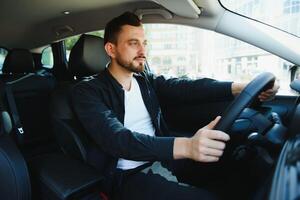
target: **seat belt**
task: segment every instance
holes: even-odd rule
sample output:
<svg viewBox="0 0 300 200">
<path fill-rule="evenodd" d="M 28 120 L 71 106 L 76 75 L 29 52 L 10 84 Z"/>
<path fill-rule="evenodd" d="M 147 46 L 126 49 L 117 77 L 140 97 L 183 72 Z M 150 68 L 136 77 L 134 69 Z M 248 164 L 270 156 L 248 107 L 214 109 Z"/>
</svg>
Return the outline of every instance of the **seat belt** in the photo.
<svg viewBox="0 0 300 200">
<path fill-rule="evenodd" d="M 19 116 L 18 111 L 16 105 L 15 99 L 10 85 L 8 84 L 6 84 L 4 85 L 5 89 L 6 97 L 9 109 L 12 116 L 13 121 L 14 125 L 15 132 L 17 137 L 17 139 L 19 142 L 19 144 L 23 144 L 24 130 L 21 122 Z"/>
</svg>

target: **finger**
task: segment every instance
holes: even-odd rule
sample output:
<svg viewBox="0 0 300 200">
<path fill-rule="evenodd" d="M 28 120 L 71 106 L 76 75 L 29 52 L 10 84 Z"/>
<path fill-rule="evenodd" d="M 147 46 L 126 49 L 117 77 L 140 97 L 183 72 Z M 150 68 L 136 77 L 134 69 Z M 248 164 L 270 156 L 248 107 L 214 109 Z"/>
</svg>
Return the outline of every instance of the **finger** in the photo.
<svg viewBox="0 0 300 200">
<path fill-rule="evenodd" d="M 280 86 L 276 84 L 276 85 L 273 86 L 273 88 L 269 89 L 266 90 L 261 93 L 262 94 L 273 94 L 273 95 L 277 93 L 280 87 Z"/>
<path fill-rule="evenodd" d="M 264 101 L 273 100 L 271 99 L 275 98 L 275 94 L 271 95 L 259 95 L 258 97 L 260 101 Z"/>
<path fill-rule="evenodd" d="M 273 90 L 269 90 L 267 91 L 261 92 L 260 95 L 275 95 L 276 93 L 277 92 Z"/>
<path fill-rule="evenodd" d="M 259 98 L 259 101 L 264 102 L 270 101 L 274 99 L 274 97 L 270 97 L 266 98 L 267 97 L 263 97 Z"/>
<path fill-rule="evenodd" d="M 219 157 L 214 156 L 210 156 L 204 155 L 200 157 L 202 158 L 200 159 L 199 160 L 199 161 L 204 162 L 217 162 L 219 159 Z"/>
<path fill-rule="evenodd" d="M 267 99 L 271 97 L 273 97 L 273 95 L 261 95 L 263 94 L 259 95 L 259 97 L 257 98 L 262 99 Z"/>
<path fill-rule="evenodd" d="M 208 156 L 214 156 L 219 157 L 223 154 L 223 150 L 216 149 L 212 148 L 203 148 L 202 153 Z"/>
<path fill-rule="evenodd" d="M 206 136 L 210 139 L 225 141 L 228 141 L 230 139 L 229 135 L 221 131 L 215 130 L 209 130 L 206 132 Z"/>
<path fill-rule="evenodd" d="M 204 127 L 202 128 L 205 129 L 213 129 L 219 121 L 221 118 L 221 116 L 217 116 L 216 118 L 207 125 Z"/>
<path fill-rule="evenodd" d="M 226 145 L 224 142 L 216 140 L 206 139 L 208 140 L 203 140 L 203 145 L 204 145 L 208 148 L 212 148 L 220 150 L 224 150 Z"/>
<path fill-rule="evenodd" d="M 274 91 L 266 91 L 261 93 L 260 92 L 259 97 L 270 97 L 275 96 L 276 92 Z"/>
<path fill-rule="evenodd" d="M 259 97 L 266 97 L 275 96 L 276 92 L 277 91 L 269 90 L 267 91 L 261 92 L 259 95 Z"/>
<path fill-rule="evenodd" d="M 270 90 L 263 91 L 261 94 L 265 95 L 269 95 L 277 93 L 276 92 L 276 91 L 272 89 L 268 89 Z"/>
</svg>

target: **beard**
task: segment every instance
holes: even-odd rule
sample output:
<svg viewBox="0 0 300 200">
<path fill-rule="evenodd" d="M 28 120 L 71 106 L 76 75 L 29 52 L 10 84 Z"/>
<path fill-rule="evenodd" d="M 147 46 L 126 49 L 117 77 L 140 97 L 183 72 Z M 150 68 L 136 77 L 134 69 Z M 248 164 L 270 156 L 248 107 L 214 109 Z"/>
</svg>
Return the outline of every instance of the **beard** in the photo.
<svg viewBox="0 0 300 200">
<path fill-rule="evenodd" d="M 138 56 L 140 57 L 135 57 L 132 62 L 125 61 L 119 57 L 116 58 L 116 62 L 119 63 L 117 64 L 131 72 L 138 73 L 143 72 L 144 70 L 144 63 L 142 62 L 135 62 L 135 59 L 140 58 L 146 58 L 143 56 Z"/>
</svg>

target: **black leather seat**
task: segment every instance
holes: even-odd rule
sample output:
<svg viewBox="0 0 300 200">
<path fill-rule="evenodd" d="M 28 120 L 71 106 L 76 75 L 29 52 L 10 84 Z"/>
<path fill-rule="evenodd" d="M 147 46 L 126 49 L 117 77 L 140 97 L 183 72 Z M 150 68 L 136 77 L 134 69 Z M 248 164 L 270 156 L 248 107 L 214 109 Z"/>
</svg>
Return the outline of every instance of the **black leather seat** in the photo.
<svg viewBox="0 0 300 200">
<path fill-rule="evenodd" d="M 46 76 L 36 73 L 32 55 L 28 50 L 22 49 L 13 49 L 8 54 L 4 62 L 2 71 L 4 72 L 0 77 L 2 81 L 11 92 L 11 95 L 15 101 L 17 113 L 24 130 L 24 134 L 17 135 L 17 139 L 18 145 L 24 148 L 25 154 L 29 156 L 46 151 L 45 146 L 50 143 L 51 138 L 54 138 L 52 132 L 51 132 L 49 108 L 50 94 L 55 86 L 55 80 L 53 76 Z M 9 104 L 10 98 L 5 98 L 8 109 L 10 114 L 17 115 Z M 15 123 L 13 127 L 18 127 Z M 7 91 L 4 95 L 7 97 Z"/>
<path fill-rule="evenodd" d="M 68 69 L 72 76 L 78 79 L 82 79 L 89 76 L 99 73 L 105 69 L 106 65 L 110 60 L 105 51 L 104 46 L 104 42 L 103 38 L 91 35 L 83 34 L 79 39 L 72 49 L 70 53 L 69 63 L 69 67 Z"/>
<path fill-rule="evenodd" d="M 9 114 L 5 111 L 0 108 L 0 124 L 1 128 L 0 133 L 0 175 L 1 179 L 0 190 L 0 199 L 19 200 L 31 200 L 31 187 L 29 175 L 27 165 L 23 157 L 14 142 L 10 136 L 12 130 L 12 126 Z"/>
<path fill-rule="evenodd" d="M 2 70 L 3 74 L 10 74 L 15 76 L 17 75 L 22 76 L 22 74 L 34 73 L 34 61 L 32 55 L 28 50 L 24 49 L 14 49 L 10 51 L 9 52 L 5 59 Z"/>
<path fill-rule="evenodd" d="M 99 73 L 104 70 L 109 59 L 105 51 L 103 44 L 103 39 L 97 36 L 87 35 L 83 34 L 80 38 L 71 51 L 69 62 L 69 71 L 74 78 L 74 81 L 63 82 L 57 87 L 52 96 L 52 101 L 51 106 L 53 126 L 56 137 L 63 151 L 71 157 L 79 159 L 96 168 L 100 171 L 104 168 L 105 158 L 100 156 L 99 150 L 89 137 L 85 134 L 83 129 L 79 124 L 74 115 L 71 105 L 70 92 L 75 83 L 83 79 L 89 78 L 93 75 Z"/>
</svg>

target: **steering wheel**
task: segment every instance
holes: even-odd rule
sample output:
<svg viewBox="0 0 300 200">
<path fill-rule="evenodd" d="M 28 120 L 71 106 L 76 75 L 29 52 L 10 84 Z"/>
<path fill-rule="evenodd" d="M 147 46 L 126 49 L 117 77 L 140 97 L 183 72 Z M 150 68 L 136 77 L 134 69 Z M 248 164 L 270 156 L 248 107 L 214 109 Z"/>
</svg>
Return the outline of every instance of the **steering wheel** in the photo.
<svg viewBox="0 0 300 200">
<path fill-rule="evenodd" d="M 250 106 L 259 95 L 261 92 L 272 87 L 274 83 L 275 79 L 275 77 L 272 73 L 266 72 L 260 74 L 251 81 L 231 104 L 225 111 L 222 117 L 214 129 L 219 130 L 225 132 L 229 130 L 234 122 L 240 114 L 246 107 Z"/>
</svg>

